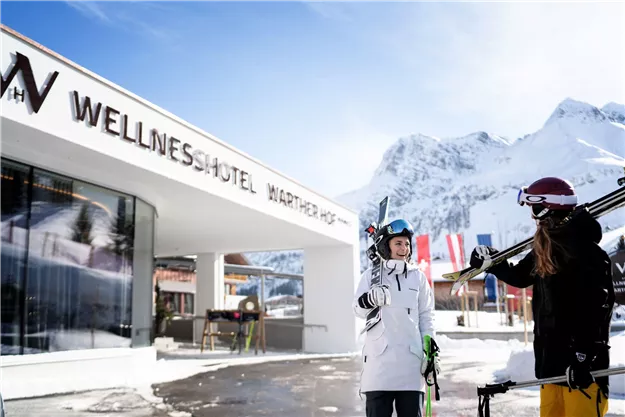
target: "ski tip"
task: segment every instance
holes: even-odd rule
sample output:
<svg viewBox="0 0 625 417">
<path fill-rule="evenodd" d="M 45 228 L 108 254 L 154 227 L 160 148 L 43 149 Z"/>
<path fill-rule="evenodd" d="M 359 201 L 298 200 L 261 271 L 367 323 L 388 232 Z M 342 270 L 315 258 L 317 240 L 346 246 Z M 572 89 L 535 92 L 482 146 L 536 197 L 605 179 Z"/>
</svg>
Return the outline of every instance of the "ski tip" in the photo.
<svg viewBox="0 0 625 417">
<path fill-rule="evenodd" d="M 463 279 L 461 280 L 459 279 L 454 282 L 450 291 L 450 295 L 455 296 L 457 296 L 460 289 L 468 282 L 468 278 L 467 280 Z"/>
<path fill-rule="evenodd" d="M 447 273 L 442 275 L 443 278 L 450 280 L 457 281 L 460 277 L 460 271 L 455 271 L 457 272 Z"/>
</svg>

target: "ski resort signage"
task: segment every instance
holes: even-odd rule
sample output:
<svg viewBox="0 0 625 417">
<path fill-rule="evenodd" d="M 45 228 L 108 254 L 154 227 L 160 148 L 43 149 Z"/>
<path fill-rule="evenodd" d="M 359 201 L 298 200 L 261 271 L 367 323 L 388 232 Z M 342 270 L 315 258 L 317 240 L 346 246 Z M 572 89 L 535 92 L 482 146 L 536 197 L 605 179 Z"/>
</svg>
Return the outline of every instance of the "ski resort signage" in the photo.
<svg viewBox="0 0 625 417">
<path fill-rule="evenodd" d="M 191 144 L 155 128 L 147 128 L 145 123 L 140 120 L 133 120 L 130 116 L 112 107 L 96 101 L 87 96 L 81 97 L 77 91 L 72 91 L 72 98 L 73 117 L 75 121 L 83 122 L 92 127 L 99 126 L 104 133 L 117 137 L 129 144 L 133 145 L 199 172 L 253 194 L 257 193 L 253 179 L 252 174 L 241 168 L 222 160 L 199 149 L 195 149 Z M 337 215 L 289 191 L 282 189 L 271 183 L 267 183 L 267 196 L 268 200 L 279 204 L 331 225 L 338 221 Z"/>
<path fill-rule="evenodd" d="M 613 268 L 612 275 L 613 282 L 615 294 L 615 300 L 617 304 L 625 305 L 625 251 L 618 251 L 611 256 Z"/>
<path fill-rule="evenodd" d="M 241 168 L 222 160 L 199 149 L 194 148 L 191 144 L 153 127 L 148 128 L 143 121 L 137 120 L 115 108 L 93 100 L 88 96 L 81 97 L 77 91 L 72 91 L 72 112 L 74 121 L 84 122 L 91 127 L 99 126 L 104 133 L 117 137 L 125 142 L 204 174 L 236 187 L 252 194 L 257 194 L 257 190 L 251 173 Z M 280 188 L 268 182 L 266 190 L 268 200 L 284 206 L 330 225 L 340 222 L 347 224 L 345 220 L 337 218 L 337 215 L 291 192 Z"/>
<path fill-rule="evenodd" d="M 337 216 L 337 214 L 323 208 L 319 207 L 315 204 L 295 194 L 280 188 L 268 182 L 267 187 L 267 196 L 270 201 L 277 203 L 306 215 L 309 217 L 317 219 L 331 225 L 337 222 L 345 224 L 350 224 L 347 221 Z"/>
<path fill-rule="evenodd" d="M 102 131 L 109 135 L 118 137 L 125 142 L 146 150 L 169 160 L 210 176 L 225 183 L 229 183 L 238 188 L 249 193 L 256 194 L 252 177 L 250 173 L 238 167 L 228 163 L 199 149 L 195 149 L 191 144 L 155 128 L 147 128 L 142 120 L 133 120 L 132 117 L 110 106 L 92 100 L 90 96 L 85 96 L 81 99 L 78 91 L 72 91 L 72 113 L 75 121 L 85 122 L 92 127 L 100 126 Z"/>
<path fill-rule="evenodd" d="M 47 79 L 41 87 L 37 85 L 31 65 L 28 57 L 16 51 L 16 59 L 6 77 L 0 75 L 1 79 L 0 88 L 0 98 L 4 96 L 7 91 L 9 86 L 18 74 L 20 74 L 24 83 L 25 91 L 16 86 L 8 93 L 8 98 L 23 103 L 27 97 L 31 108 L 34 113 L 38 113 L 45 101 L 47 96 L 54 84 L 60 72 L 56 71 L 49 74 Z"/>
<path fill-rule="evenodd" d="M 153 157 L 165 159 L 188 169 L 252 195 L 265 192 L 266 200 L 328 225 L 343 224 L 349 226 L 350 222 L 298 193 L 268 181 L 263 185 L 258 184 L 259 178 L 243 167 L 235 165 L 221 156 L 206 151 L 186 140 L 174 132 L 171 132 L 156 124 L 157 119 L 135 114 L 131 111 L 125 110 L 119 105 L 81 93 L 78 88 L 72 88 L 66 95 L 61 92 L 61 96 L 69 98 L 69 118 L 87 128 L 96 128 L 100 133 L 117 139 L 135 148 L 148 153 Z M 58 103 L 46 102 L 59 97 L 59 71 L 35 72 L 29 57 L 19 52 L 15 52 L 13 63 L 1 73 L 1 92 L 0 97 L 27 104 L 30 115 L 40 115 L 43 110 L 58 110 Z M 50 91 L 54 88 L 53 94 L 49 96 Z M 61 81 L 67 83 L 67 77 Z"/>
<path fill-rule="evenodd" d="M 83 122 L 92 127 L 100 126 L 101 130 L 110 135 L 172 161 L 230 184 L 252 194 L 256 194 L 257 190 L 253 181 L 252 174 L 241 168 L 224 161 L 199 149 L 195 149 L 191 144 L 155 128 L 147 128 L 144 122 L 140 120 L 134 120 L 128 115 L 112 107 L 93 100 L 88 96 L 81 97 L 77 91 L 72 91 L 72 98 L 73 117 L 75 121 Z M 282 205 L 310 217 L 331 225 L 337 222 L 348 224 L 345 220 L 338 218 L 336 214 L 317 205 L 289 191 L 282 189 L 271 183 L 267 183 L 267 196 L 268 200 Z"/>
</svg>

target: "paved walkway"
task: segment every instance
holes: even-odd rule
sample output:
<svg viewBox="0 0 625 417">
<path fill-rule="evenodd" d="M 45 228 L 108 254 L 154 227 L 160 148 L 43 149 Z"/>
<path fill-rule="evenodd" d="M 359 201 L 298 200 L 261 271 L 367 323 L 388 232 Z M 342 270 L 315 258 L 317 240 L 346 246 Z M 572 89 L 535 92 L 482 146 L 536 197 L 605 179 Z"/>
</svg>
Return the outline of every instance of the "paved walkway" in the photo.
<svg viewBox="0 0 625 417">
<path fill-rule="evenodd" d="M 6 401 L 6 417 L 147 417 L 186 417 L 190 414 L 179 412 L 155 398 L 151 400 L 149 395 L 145 396 L 132 389 L 116 389 L 112 390 L 102 390 L 66 395 L 51 396 L 31 399 Z"/>
<path fill-rule="evenodd" d="M 7 401 L 7 417 L 243 417 L 275 416 L 284 417 L 364 417 L 364 394 L 361 400 L 358 395 L 360 371 L 360 357 L 344 358 L 328 358 L 302 359 L 233 366 L 202 373 L 176 381 L 153 385 L 154 397 L 148 388 L 140 393 L 131 389 L 107 390 L 34 399 Z M 488 377 L 499 364 L 479 362 L 468 362 L 461 357 L 462 352 L 457 352 L 455 357 L 442 357 L 441 401 L 434 404 L 434 415 L 438 417 L 474 417 L 477 413 L 476 381 Z M 491 402 L 491 417 L 538 417 L 538 389 L 528 390 L 515 390 L 495 397 Z M 625 400 L 621 399 L 611 404 L 609 417 L 625 416 Z"/>
<path fill-rule="evenodd" d="M 191 413 L 195 417 L 246 417 L 267 416 L 309 417 L 335 416 L 346 417 L 364 416 L 364 394 L 361 401 L 358 395 L 360 370 L 359 358 L 325 360 L 309 360 L 271 363 L 222 369 L 213 374 L 200 374 L 182 381 L 158 385 L 155 394 L 164 398 L 165 402 L 174 405 L 177 409 Z M 481 364 L 464 364 L 449 365 L 443 369 L 447 376 L 440 379 L 442 400 L 434 405 L 436 416 L 475 417 L 477 410 L 476 386 L 453 381 L 455 370 L 460 369 L 466 373 L 469 367 Z M 514 417 L 537 416 L 538 412 L 536 393 L 526 392 L 505 395 L 492 401 L 491 417 L 510 417 L 510 406 L 514 407 Z"/>
</svg>

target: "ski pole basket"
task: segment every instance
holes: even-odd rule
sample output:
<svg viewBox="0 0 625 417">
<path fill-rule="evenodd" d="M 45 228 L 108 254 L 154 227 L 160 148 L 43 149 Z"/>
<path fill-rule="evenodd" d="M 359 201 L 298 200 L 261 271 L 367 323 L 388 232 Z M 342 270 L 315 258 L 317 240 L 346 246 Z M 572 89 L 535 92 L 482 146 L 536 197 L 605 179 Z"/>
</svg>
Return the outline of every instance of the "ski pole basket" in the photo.
<svg viewBox="0 0 625 417">
<path fill-rule="evenodd" d="M 514 381 L 508 381 L 503 383 L 495 384 L 487 384 L 486 386 L 477 388 L 478 400 L 478 417 L 490 417 L 490 399 L 496 394 L 502 394 L 507 392 L 510 388 L 510 387 L 515 385 Z"/>
</svg>

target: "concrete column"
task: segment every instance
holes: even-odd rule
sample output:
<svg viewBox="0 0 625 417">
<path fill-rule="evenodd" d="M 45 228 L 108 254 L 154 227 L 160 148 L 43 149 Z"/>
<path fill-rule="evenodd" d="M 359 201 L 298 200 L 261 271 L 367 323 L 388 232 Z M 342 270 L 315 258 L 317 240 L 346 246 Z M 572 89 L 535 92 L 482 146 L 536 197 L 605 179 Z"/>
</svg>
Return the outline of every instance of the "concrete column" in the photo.
<svg viewBox="0 0 625 417">
<path fill-rule="evenodd" d="M 154 234 L 155 216 L 153 207 L 137 198 L 136 203 L 134 238 L 133 270 L 132 287 L 132 330 L 131 343 L 133 348 L 151 346 L 151 335 L 153 326 L 154 298 L 153 274 L 154 270 Z"/>
<path fill-rule="evenodd" d="M 195 316 L 205 316 L 206 309 L 221 309 L 224 305 L 224 293 L 225 289 L 224 278 L 224 258 L 223 254 L 213 253 L 206 253 L 202 254 L 197 254 L 196 263 L 196 275 Z M 204 320 L 195 320 L 195 328 L 194 337 L 196 343 L 201 343 Z"/>
<path fill-rule="evenodd" d="M 304 309 L 303 350 L 307 352 L 324 353 L 352 352 L 357 350 L 357 322 L 351 306 L 354 293 L 360 277 L 359 266 L 360 262 L 358 246 L 341 246 L 306 248 L 304 252 L 304 283 L 303 287 Z M 325 328 L 317 325 L 327 326 Z"/>
</svg>

